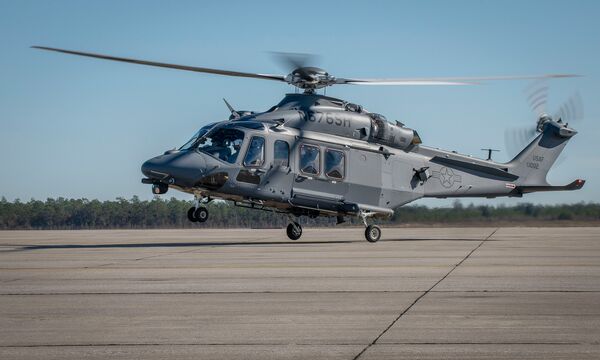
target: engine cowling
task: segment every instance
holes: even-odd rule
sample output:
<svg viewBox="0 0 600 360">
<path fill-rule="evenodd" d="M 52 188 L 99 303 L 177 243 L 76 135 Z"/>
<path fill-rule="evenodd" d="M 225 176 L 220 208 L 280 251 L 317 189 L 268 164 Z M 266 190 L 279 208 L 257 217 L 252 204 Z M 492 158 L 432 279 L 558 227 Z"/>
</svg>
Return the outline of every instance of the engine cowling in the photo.
<svg viewBox="0 0 600 360">
<path fill-rule="evenodd" d="M 372 113 L 370 115 L 372 120 L 371 124 L 370 141 L 378 143 L 399 149 L 406 150 L 417 144 L 421 144 L 421 140 L 418 134 L 415 130 L 405 127 L 400 123 L 393 124 L 388 122 L 385 117 L 379 114 Z"/>
</svg>

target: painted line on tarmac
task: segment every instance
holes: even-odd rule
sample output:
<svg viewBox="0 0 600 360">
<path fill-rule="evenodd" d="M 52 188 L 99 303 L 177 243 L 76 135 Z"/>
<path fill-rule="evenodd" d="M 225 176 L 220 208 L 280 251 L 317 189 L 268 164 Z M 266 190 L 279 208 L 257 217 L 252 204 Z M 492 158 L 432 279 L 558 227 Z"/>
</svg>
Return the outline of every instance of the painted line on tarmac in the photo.
<svg viewBox="0 0 600 360">
<path fill-rule="evenodd" d="M 462 264 L 477 250 L 500 229 L 496 228 L 486 237 L 461 260 L 456 264 L 440 279 L 435 283 L 427 290 L 419 296 L 403 311 L 370 343 L 359 353 L 352 360 L 357 360 L 372 346 L 389 330 L 414 306 L 425 296 L 435 288 L 439 284 L 444 280 L 456 269 Z"/>
</svg>

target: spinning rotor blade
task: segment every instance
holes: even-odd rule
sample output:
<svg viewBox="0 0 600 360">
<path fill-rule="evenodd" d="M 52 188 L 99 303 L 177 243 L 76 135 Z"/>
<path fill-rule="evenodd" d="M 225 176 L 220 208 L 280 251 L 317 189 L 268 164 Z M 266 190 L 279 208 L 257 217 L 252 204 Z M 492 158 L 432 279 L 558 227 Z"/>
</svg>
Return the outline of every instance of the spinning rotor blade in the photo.
<svg viewBox="0 0 600 360">
<path fill-rule="evenodd" d="M 151 66 L 168 68 L 188 71 L 206 73 L 229 76 L 252 78 L 271 80 L 281 81 L 285 82 L 285 77 L 281 75 L 261 74 L 215 69 L 199 67 L 180 65 L 149 61 L 112 56 L 99 54 L 68 50 L 39 46 L 32 46 L 32 48 L 57 52 L 75 55 L 109 60 Z"/>
<path fill-rule="evenodd" d="M 579 92 L 576 92 L 568 98 L 558 110 L 554 117 L 555 120 L 561 119 L 563 122 L 568 123 L 575 122 L 583 120 L 584 116 L 583 105 L 583 101 Z"/>
<path fill-rule="evenodd" d="M 532 110 L 537 117 L 547 112 L 546 108 L 548 99 L 549 87 L 545 78 L 540 80 L 535 82 L 531 85 L 527 87 L 525 91 L 528 95 L 527 100 Z"/>
<path fill-rule="evenodd" d="M 480 83 L 474 82 L 453 81 L 443 80 L 437 80 L 433 79 L 429 80 L 423 79 L 341 79 L 337 78 L 335 83 L 338 84 L 363 85 L 372 85 L 395 86 L 408 86 L 431 85 L 477 85 Z"/>
<path fill-rule="evenodd" d="M 526 127 L 507 129 L 505 132 L 505 144 L 509 154 L 514 156 L 524 149 L 527 144 L 537 135 L 536 127 L 530 126 L 532 127 Z"/>
<path fill-rule="evenodd" d="M 488 81 L 509 80 L 547 79 L 552 78 L 558 78 L 577 77 L 580 75 L 570 74 L 546 74 L 548 75 L 518 76 L 501 76 L 479 77 L 453 77 L 431 78 L 410 78 L 388 79 L 359 79 L 337 78 L 334 84 L 370 85 L 476 85 L 482 82 Z"/>
<path fill-rule="evenodd" d="M 300 53 L 274 52 L 271 52 L 271 54 L 278 64 L 287 71 L 298 74 L 301 78 L 305 80 L 310 82 L 314 81 L 314 75 L 312 71 L 310 71 L 315 69 L 308 67 L 311 65 L 317 63 L 317 56 L 312 54 Z"/>
<path fill-rule="evenodd" d="M 301 53 L 275 52 L 271 52 L 271 54 L 278 64 L 288 71 L 299 68 L 310 66 L 314 66 L 318 62 L 317 56 L 313 54 Z"/>
<path fill-rule="evenodd" d="M 326 71 L 317 67 L 307 66 L 310 62 L 315 62 L 315 56 L 307 54 L 281 53 L 274 53 L 275 57 L 286 67 L 292 67 L 291 73 L 286 76 L 282 75 L 253 73 L 180 65 L 120 57 L 40 46 L 32 46 L 32 48 L 63 53 L 100 59 L 181 70 L 229 76 L 252 78 L 285 82 L 299 88 L 305 89 L 305 92 L 313 92 L 318 89 L 333 85 L 343 84 L 358 85 L 474 85 L 484 81 L 508 80 L 541 79 L 574 77 L 579 75 L 565 74 L 553 74 L 537 76 L 503 76 L 481 77 L 458 77 L 436 78 L 406 78 L 372 79 L 337 78 L 331 75 Z"/>
<path fill-rule="evenodd" d="M 559 109 L 557 113 L 552 117 L 548 116 L 547 108 L 549 89 L 546 78 L 534 82 L 525 89 L 527 96 L 527 100 L 536 117 L 536 124 L 526 127 L 507 129 L 505 132 L 505 141 L 508 152 L 515 155 L 520 151 L 538 134 L 540 125 L 547 119 L 556 121 L 560 120 L 564 123 L 568 123 L 574 121 L 582 120 L 584 116 L 583 111 L 583 101 L 578 91 L 576 92 L 567 99 Z M 564 161 L 564 153 L 559 157 L 558 162 Z"/>
</svg>

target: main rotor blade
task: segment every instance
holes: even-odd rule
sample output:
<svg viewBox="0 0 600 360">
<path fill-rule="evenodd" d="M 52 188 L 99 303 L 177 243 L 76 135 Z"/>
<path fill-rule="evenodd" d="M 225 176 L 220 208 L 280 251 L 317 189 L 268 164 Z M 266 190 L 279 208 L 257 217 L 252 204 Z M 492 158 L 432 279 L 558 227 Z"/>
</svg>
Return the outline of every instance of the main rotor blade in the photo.
<svg viewBox="0 0 600 360">
<path fill-rule="evenodd" d="M 338 78 L 335 81 L 336 84 L 369 85 L 475 85 L 485 81 L 512 80 L 545 79 L 552 78 L 560 78 L 577 77 L 581 75 L 569 74 L 548 74 L 544 75 L 520 76 L 500 76 L 478 77 L 453 77 L 431 78 L 411 78 L 389 79 L 360 79 Z"/>
<path fill-rule="evenodd" d="M 169 68 L 188 71 L 206 73 L 229 76 L 252 78 L 281 81 L 285 82 L 285 77 L 281 75 L 261 74 L 215 69 L 200 67 L 189 66 L 157 62 L 134 59 L 84 52 L 61 49 L 42 46 L 31 46 L 32 48 L 57 52 L 75 55 L 102 59 L 136 64 L 159 67 Z"/>
<path fill-rule="evenodd" d="M 288 71 L 291 71 L 297 68 L 300 68 L 308 66 L 314 66 L 318 61 L 317 56 L 313 54 L 303 53 L 276 52 L 275 52 L 270 52 L 271 55 L 276 62 L 281 66 Z"/>
<path fill-rule="evenodd" d="M 344 79 L 336 78 L 335 84 L 365 85 L 373 85 L 396 86 L 410 86 L 433 85 L 456 85 L 460 86 L 465 85 L 479 85 L 479 83 L 475 82 L 454 81 L 440 80 L 408 79 Z"/>
<path fill-rule="evenodd" d="M 279 63 L 281 67 L 285 68 L 288 71 L 296 73 L 300 75 L 304 79 L 308 81 L 313 81 L 314 79 L 311 73 L 307 71 L 306 67 L 311 64 L 314 66 L 317 62 L 317 56 L 312 54 L 300 53 L 274 52 L 271 52 L 271 55 L 275 61 Z"/>
</svg>

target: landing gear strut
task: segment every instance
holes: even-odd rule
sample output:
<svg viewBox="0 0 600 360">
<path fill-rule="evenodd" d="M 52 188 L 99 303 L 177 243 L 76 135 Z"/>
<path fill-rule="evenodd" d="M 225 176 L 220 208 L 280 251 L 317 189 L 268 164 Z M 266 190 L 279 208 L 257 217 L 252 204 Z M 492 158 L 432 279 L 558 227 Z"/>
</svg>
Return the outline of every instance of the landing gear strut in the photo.
<svg viewBox="0 0 600 360">
<path fill-rule="evenodd" d="M 368 242 L 375 243 L 380 239 L 381 235 L 381 230 L 379 226 L 373 224 L 369 225 L 367 221 L 368 218 L 373 216 L 375 213 L 361 211 L 359 215 L 365 226 L 366 227 L 365 232 L 365 237 Z"/>
</svg>

